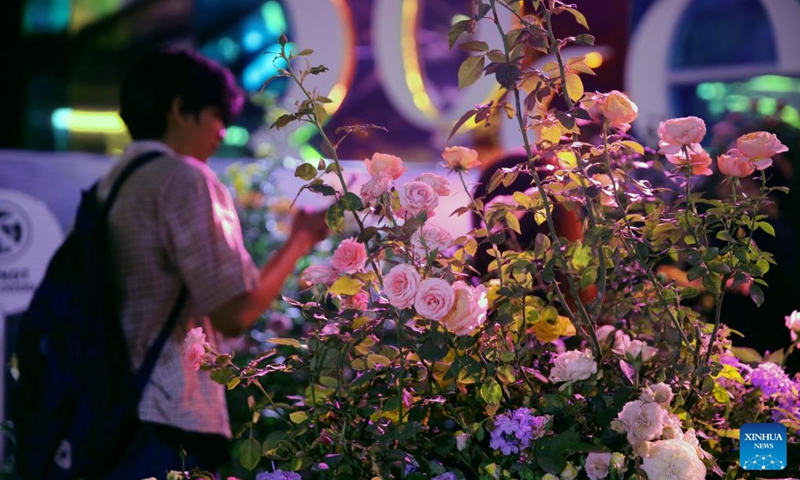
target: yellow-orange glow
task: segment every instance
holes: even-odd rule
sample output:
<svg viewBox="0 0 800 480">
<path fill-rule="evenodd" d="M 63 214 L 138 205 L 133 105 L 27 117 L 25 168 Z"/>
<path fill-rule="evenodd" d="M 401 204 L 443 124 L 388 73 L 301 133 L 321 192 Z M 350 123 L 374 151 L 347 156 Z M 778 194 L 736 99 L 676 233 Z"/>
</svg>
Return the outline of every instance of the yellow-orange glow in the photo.
<svg viewBox="0 0 800 480">
<path fill-rule="evenodd" d="M 600 67 L 603 63 L 603 57 L 601 53 L 594 51 L 596 52 L 591 52 L 585 55 L 584 60 L 585 65 L 590 68 L 594 69 Z"/>
</svg>

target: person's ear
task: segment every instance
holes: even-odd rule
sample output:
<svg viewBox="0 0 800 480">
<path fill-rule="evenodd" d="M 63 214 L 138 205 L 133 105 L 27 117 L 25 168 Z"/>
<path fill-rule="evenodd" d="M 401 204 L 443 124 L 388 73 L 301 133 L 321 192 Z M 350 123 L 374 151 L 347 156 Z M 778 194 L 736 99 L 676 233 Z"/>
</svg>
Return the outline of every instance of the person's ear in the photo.
<svg viewBox="0 0 800 480">
<path fill-rule="evenodd" d="M 173 99 L 169 109 L 167 112 L 167 124 L 170 125 L 171 124 L 177 126 L 182 124 L 185 120 L 185 115 L 182 111 L 182 100 L 179 96 Z"/>
</svg>

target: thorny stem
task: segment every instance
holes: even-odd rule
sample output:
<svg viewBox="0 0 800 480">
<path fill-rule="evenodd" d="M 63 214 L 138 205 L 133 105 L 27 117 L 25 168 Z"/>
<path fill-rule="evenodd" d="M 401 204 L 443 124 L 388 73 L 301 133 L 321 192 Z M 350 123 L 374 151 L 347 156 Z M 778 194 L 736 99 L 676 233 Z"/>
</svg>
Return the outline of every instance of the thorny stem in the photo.
<svg viewBox="0 0 800 480">
<path fill-rule="evenodd" d="M 483 209 L 478 208 L 478 206 L 469 189 L 463 176 L 463 169 L 458 168 L 457 171 L 459 178 L 464 189 L 471 201 L 473 210 L 483 222 L 487 230 L 487 239 L 488 239 L 490 232 L 488 231 L 489 225 Z M 502 253 L 497 245 L 490 242 L 498 265 L 499 282 L 502 287 L 503 285 L 503 276 L 502 267 L 503 261 Z"/>
<path fill-rule="evenodd" d="M 578 308 L 578 316 L 573 312 L 565 298 L 558 283 L 554 281 L 555 290 L 560 302 L 571 320 L 579 325 L 583 331 L 588 329 L 588 334 L 584 331 L 584 335 L 589 338 L 594 357 L 600 359 L 601 351 L 593 322 L 580 299 L 577 288 L 572 277 L 568 273 L 567 263 L 562 250 L 562 246 L 556 230 L 551 211 L 551 204 L 546 191 L 535 167 L 531 171 L 531 175 L 541 195 L 546 216 L 547 223 L 556 258 L 564 272 L 570 291 Z M 532 147 L 528 138 L 527 131 L 524 119 L 519 89 L 514 86 L 513 90 L 516 107 L 516 116 L 522 135 L 526 154 L 529 159 L 533 159 Z M 506 60 L 510 63 L 508 42 L 498 18 L 496 7 L 496 0 L 489 0 L 494 16 L 494 22 L 502 38 Z M 552 29 L 548 28 L 550 34 L 552 35 Z M 562 77 L 562 83 L 566 80 Z"/>
<path fill-rule="evenodd" d="M 561 81 L 562 93 L 569 111 L 573 108 L 574 104 L 572 100 L 569 96 L 566 80 L 566 73 L 564 64 L 559 45 L 555 38 L 552 26 L 552 12 L 542 4 L 545 12 L 545 19 L 546 29 L 550 46 L 551 53 L 555 55 L 557 60 Z"/>
<path fill-rule="evenodd" d="M 662 292 L 663 288 L 653 273 L 650 267 L 645 260 L 639 253 L 638 250 L 630 245 L 626 237 L 619 236 L 629 254 L 634 256 L 650 281 L 654 286 L 660 302 L 685 344 L 690 348 L 690 342 L 679 322 L 670 309 L 667 301 Z M 604 146 L 603 157 L 608 173 L 615 201 L 622 214 L 626 214 L 622 206 L 618 205 L 619 201 L 619 194 L 610 161 L 610 157 L 608 151 L 608 123 L 604 121 L 603 130 L 603 140 Z M 625 222 L 629 235 L 633 236 L 632 229 L 629 222 Z"/>
<path fill-rule="evenodd" d="M 336 166 L 335 173 L 339 180 L 344 194 L 348 194 L 348 188 L 343 176 L 341 166 L 336 149 L 325 132 L 316 112 L 309 114 L 325 145 L 331 153 L 332 160 Z M 311 94 L 306 88 L 301 79 L 298 78 L 292 67 L 290 58 L 286 57 L 282 46 L 281 56 L 283 56 L 287 63 L 286 71 L 294 82 L 298 85 L 306 98 L 313 104 L 315 100 Z M 382 273 L 371 253 L 369 248 L 367 248 L 370 264 L 377 277 L 380 285 L 383 285 Z M 364 231 L 366 226 L 354 210 L 352 214 L 359 228 L 360 233 Z M 364 242 L 368 245 L 369 239 Z"/>
</svg>

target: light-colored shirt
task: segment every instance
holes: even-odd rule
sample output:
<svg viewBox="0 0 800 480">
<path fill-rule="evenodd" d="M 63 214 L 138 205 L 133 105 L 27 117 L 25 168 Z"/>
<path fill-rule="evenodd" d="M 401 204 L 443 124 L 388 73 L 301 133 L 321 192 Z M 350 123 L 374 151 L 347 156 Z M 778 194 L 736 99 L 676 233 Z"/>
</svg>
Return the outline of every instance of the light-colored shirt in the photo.
<svg viewBox="0 0 800 480">
<path fill-rule="evenodd" d="M 162 156 L 141 167 L 131 175 L 122 187 L 109 215 L 109 240 L 122 292 L 122 324 L 134 368 L 138 369 L 167 319 L 183 285 L 187 286 L 189 294 L 174 329 L 162 351 L 140 401 L 138 412 L 141 420 L 167 425 L 190 431 L 231 436 L 224 387 L 210 380 L 208 372 L 189 369 L 182 363 L 183 341 L 189 329 L 202 326 L 212 346 L 220 345 L 222 340 L 211 324 L 208 315 L 226 302 L 254 288 L 258 281 L 259 272 L 243 245 L 241 228 L 230 194 L 206 164 L 193 158 L 178 155 L 162 142 L 140 141 L 131 144 L 100 185 L 99 196 L 105 198 L 118 175 L 133 158 L 150 151 L 164 152 Z"/>
</svg>

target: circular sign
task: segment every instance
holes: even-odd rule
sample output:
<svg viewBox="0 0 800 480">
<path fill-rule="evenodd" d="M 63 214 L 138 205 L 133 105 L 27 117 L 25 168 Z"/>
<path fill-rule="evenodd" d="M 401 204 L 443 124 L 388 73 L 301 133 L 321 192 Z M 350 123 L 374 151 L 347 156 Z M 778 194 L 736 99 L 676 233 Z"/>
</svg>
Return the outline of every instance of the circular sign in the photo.
<svg viewBox="0 0 800 480">
<path fill-rule="evenodd" d="M 0 189 L 0 309 L 8 315 L 22 311 L 26 309 L 36 288 L 43 278 L 51 257 L 62 242 L 64 235 L 56 217 L 43 201 L 26 194 L 12 190 Z"/>
</svg>

